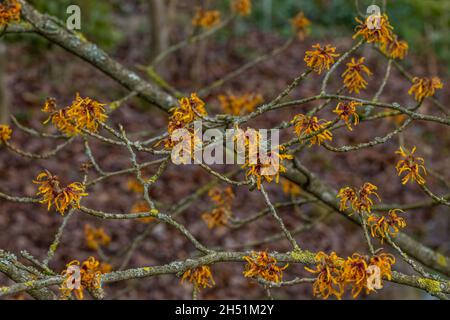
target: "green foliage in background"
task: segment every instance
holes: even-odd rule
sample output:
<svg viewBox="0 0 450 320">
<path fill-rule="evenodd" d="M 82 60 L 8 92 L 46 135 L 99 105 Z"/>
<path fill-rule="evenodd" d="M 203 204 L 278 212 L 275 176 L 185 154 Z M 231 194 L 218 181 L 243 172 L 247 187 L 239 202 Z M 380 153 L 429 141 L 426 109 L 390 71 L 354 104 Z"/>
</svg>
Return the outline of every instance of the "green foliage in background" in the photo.
<svg viewBox="0 0 450 320">
<path fill-rule="evenodd" d="M 413 51 L 423 55 L 428 54 L 431 46 L 440 59 L 446 63 L 450 72 L 450 1 L 446 0 L 400 0 L 394 1 L 390 0 L 388 4 L 388 11 L 392 12 L 393 22 L 396 27 L 396 31 L 411 44 Z"/>
<path fill-rule="evenodd" d="M 276 31 L 286 35 L 291 34 L 289 19 L 300 11 L 304 11 L 306 15 L 314 24 L 311 36 L 318 39 L 325 38 L 333 38 L 353 33 L 353 29 L 356 24 L 354 19 L 357 15 L 356 2 L 359 2 L 359 11 L 364 15 L 369 5 L 376 4 L 383 8 L 383 1 L 361 0 L 357 1 L 353 0 L 254 0 L 254 10 L 251 23 L 267 31 Z M 387 10 L 396 33 L 410 44 L 411 50 L 414 54 L 426 56 L 431 47 L 442 62 L 446 63 L 450 72 L 450 0 L 387 0 Z M 248 21 L 245 25 L 249 26 Z"/>
<path fill-rule="evenodd" d="M 304 11 L 307 17 L 313 22 L 312 37 L 316 39 L 331 39 L 351 35 L 356 24 L 354 19 L 358 12 L 355 3 L 359 3 L 359 13 L 365 14 L 367 7 L 372 4 L 376 4 L 383 8 L 383 0 L 253 0 L 254 9 L 251 18 L 239 19 L 235 26 L 234 33 L 243 35 L 251 28 L 257 27 L 261 30 L 280 33 L 286 36 L 293 34 L 289 21 L 298 11 Z M 424 58 L 429 57 L 430 50 L 435 52 L 440 62 L 447 65 L 450 73 L 450 0 L 386 0 L 388 13 L 397 33 L 410 44 L 411 52 Z M 120 42 L 122 36 L 121 29 L 114 24 L 120 14 L 126 11 L 125 19 L 134 19 L 133 7 L 149 0 L 138 0 L 126 2 L 119 0 L 30 0 L 38 9 L 66 21 L 68 16 L 66 12 L 67 7 L 72 4 L 79 5 L 82 10 L 82 32 L 91 40 L 98 44 L 103 48 L 110 49 Z M 217 0 L 209 2 L 209 7 L 217 8 L 224 12 L 229 10 L 231 0 Z M 217 37 L 224 41 L 230 33 L 223 31 Z M 43 42 L 32 37 L 32 41 Z M 127 11 L 125 7 L 132 8 Z"/>
<path fill-rule="evenodd" d="M 32 4 L 41 12 L 45 12 L 62 20 L 62 21 L 66 21 L 69 15 L 66 11 L 69 5 L 78 5 L 81 9 L 81 15 L 82 31 L 88 38 L 104 48 L 111 48 L 121 40 L 121 34 L 113 24 L 114 19 L 113 14 L 115 7 L 115 1 L 108 1 L 102 0 L 98 1 L 90 0 L 31 0 Z"/>
</svg>

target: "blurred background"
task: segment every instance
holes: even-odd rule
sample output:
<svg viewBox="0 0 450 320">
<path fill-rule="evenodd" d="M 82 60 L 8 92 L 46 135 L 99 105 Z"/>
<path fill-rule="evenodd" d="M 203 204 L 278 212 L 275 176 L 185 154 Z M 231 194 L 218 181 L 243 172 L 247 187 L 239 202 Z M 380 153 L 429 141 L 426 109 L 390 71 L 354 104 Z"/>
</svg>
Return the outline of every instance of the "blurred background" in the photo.
<svg viewBox="0 0 450 320">
<path fill-rule="evenodd" d="M 258 93 L 268 100 L 275 96 L 305 68 L 303 54 L 315 43 L 333 44 L 341 53 L 351 47 L 356 16 L 373 3 L 383 7 L 383 1 L 325 0 L 253 0 L 254 8 L 251 17 L 238 19 L 206 41 L 187 47 L 163 61 L 157 71 L 172 85 L 185 94 L 197 91 L 247 62 L 282 45 L 293 33 L 290 20 L 301 10 L 312 23 L 311 34 L 303 41 L 298 40 L 280 55 L 260 64 L 204 97 L 211 114 L 221 112 L 217 96 L 223 93 Z M 47 97 L 55 97 L 60 107 L 69 104 L 77 92 L 106 103 L 124 97 L 128 92 L 91 66 L 60 48 L 35 35 L 5 35 L 0 41 L 4 51 L 0 60 L 0 109 L 7 110 L 28 126 L 51 132 L 51 126 L 42 127 L 45 116 L 40 110 Z M 192 35 L 191 20 L 197 6 L 220 10 L 224 19 L 229 13 L 229 1 L 166 0 L 162 10 L 155 7 L 153 0 L 105 1 L 76 0 L 29 1 L 41 11 L 65 20 L 67 5 L 79 4 L 82 14 L 82 33 L 127 67 L 147 76 L 143 68 L 163 49 Z M 308 148 L 298 156 L 306 166 L 337 189 L 345 185 L 360 185 L 367 180 L 376 184 L 385 203 L 406 203 L 424 200 L 423 194 L 414 185 L 402 186 L 394 170 L 396 160 L 394 153 L 402 139 L 409 148 L 415 144 L 426 162 L 442 179 L 430 179 L 430 188 L 439 194 L 448 192 L 450 137 L 440 126 L 425 122 L 416 124 L 399 137 L 386 144 L 352 154 L 332 154 L 317 147 Z M 387 11 L 395 32 L 410 44 L 409 56 L 401 63 L 413 74 L 419 76 L 440 76 L 445 86 L 437 96 L 445 106 L 450 104 L 448 89 L 450 65 L 450 0 L 387 0 Z M 44 258 L 61 221 L 61 216 L 42 207 L 10 203 L 0 200 L 0 248 L 17 253 L 24 248 L 37 257 Z M 69 149 L 48 160 L 29 161 L 0 149 L 0 190 L 10 194 L 31 196 L 37 191 L 31 182 L 44 167 L 67 181 L 79 181 L 83 175 L 78 168 L 86 160 L 81 139 Z M 104 228 L 113 241 L 101 254 L 117 269 L 121 258 L 112 259 L 149 225 L 134 221 L 99 221 L 80 214 L 75 215 L 70 221 L 52 266 L 59 273 L 69 261 L 100 255 L 86 246 L 83 228 L 86 223 Z M 289 244 L 284 241 L 265 243 L 263 238 L 280 231 L 270 216 L 241 229 L 222 228 L 209 230 L 200 216 L 213 205 L 206 195 L 177 218 L 206 245 L 240 250 L 243 243 L 256 242 L 255 250 L 289 250 Z M 361 230 L 336 214 L 332 215 L 296 236 L 302 248 L 314 251 L 336 251 L 341 257 L 366 250 Z M 165 225 L 157 225 L 132 255 L 129 266 L 157 265 L 191 256 L 195 251 L 177 232 Z M 177 277 L 171 275 L 110 285 L 106 289 L 109 299 L 189 299 L 192 293 L 189 285 L 180 283 Z M 408 212 L 406 233 L 446 255 L 450 254 L 449 236 L 450 216 L 446 206 Z M 138 99 L 134 99 L 111 115 L 110 123 L 123 124 L 133 139 L 144 139 L 166 130 L 168 116 Z M 265 290 L 242 276 L 243 264 L 226 264 L 211 267 L 218 286 L 203 291 L 199 297 L 207 299 L 265 299 Z M 171 165 L 150 193 L 157 201 L 169 205 L 197 190 L 212 178 L 200 168 L 193 166 L 182 168 Z M 129 188 L 131 176 L 121 176 L 95 186 L 86 200 L 86 206 L 107 211 L 128 212 L 140 197 Z M 335 135 L 333 145 L 356 144 L 393 130 L 396 121 L 385 120 L 379 123 L 363 123 L 352 133 L 341 131 Z M 113 171 L 131 167 L 126 151 L 92 141 L 93 154 L 105 171 Z M 245 219 L 265 207 L 259 193 L 233 188 L 236 196 L 233 206 L 234 216 Z M 355 54 L 366 57 L 368 66 L 374 73 L 362 98 L 371 97 L 383 79 L 387 62 L 368 47 Z M 308 205 L 300 208 L 287 208 L 280 211 L 290 228 L 296 228 L 324 214 L 318 206 Z M 412 104 L 407 92 L 410 85 L 397 71 L 393 71 L 382 101 Z M 250 125 L 257 128 L 269 128 L 317 105 L 311 103 L 263 116 Z M 410 288 L 386 284 L 385 289 L 366 299 L 430 299 L 428 295 Z M 16 129 L 12 141 L 23 149 L 38 153 L 52 148 L 55 142 L 32 139 Z M 273 290 L 274 297 L 288 299 L 313 299 L 310 284 Z M 313 78 L 292 93 L 294 98 L 317 94 L 321 78 Z M 275 202 L 288 201 L 291 197 L 282 191 L 281 185 L 271 184 L 268 189 Z M 301 266 L 292 266 L 286 273 L 285 279 L 306 274 Z M 397 269 L 409 273 L 411 269 L 398 260 Z M 432 105 L 425 103 L 421 112 L 436 112 Z M 340 88 L 341 79 L 331 82 L 331 91 Z M 11 282 L 0 274 L 0 286 Z M 324 110 L 320 117 L 332 117 L 330 110 Z M 293 132 L 285 131 L 283 138 L 291 137 Z M 148 168 L 147 176 L 153 174 L 156 168 Z M 234 169 L 217 167 L 222 173 Z"/>
<path fill-rule="evenodd" d="M 325 36 L 332 37 L 338 37 L 346 35 L 353 30 L 355 14 L 360 13 L 365 14 L 367 7 L 373 4 L 383 7 L 383 0 L 319 0 L 315 1 L 307 0 L 257 0 L 252 2 L 254 10 L 250 18 L 238 21 L 235 31 L 241 34 L 255 28 L 267 32 L 274 32 L 285 37 L 291 35 L 291 27 L 287 20 L 295 15 L 299 11 L 303 11 L 308 18 L 314 22 L 311 37 L 320 39 Z M 114 49 L 127 37 L 132 33 L 146 33 L 148 38 L 151 13 L 146 14 L 153 7 L 146 5 L 150 0 L 132 1 L 122 1 L 108 0 L 94 3 L 88 0 L 65 0 L 55 1 L 35 0 L 31 2 L 39 9 L 64 20 L 66 19 L 66 8 L 72 4 L 78 4 L 82 9 L 83 26 L 82 32 L 104 48 Z M 444 0 L 386 0 L 390 19 L 395 28 L 395 32 L 408 42 L 414 49 L 415 54 L 420 55 L 428 61 L 431 53 L 435 62 L 445 63 L 448 71 L 450 66 L 450 38 L 448 34 L 450 26 L 450 1 Z M 171 9 L 168 24 L 164 24 L 164 28 L 173 29 L 178 25 L 186 26 L 186 22 L 192 18 L 192 12 L 195 6 L 217 8 L 224 12 L 229 9 L 229 1 L 225 0 L 189 0 L 183 1 L 165 0 L 165 9 Z M 175 32 L 172 37 L 184 35 Z"/>
</svg>

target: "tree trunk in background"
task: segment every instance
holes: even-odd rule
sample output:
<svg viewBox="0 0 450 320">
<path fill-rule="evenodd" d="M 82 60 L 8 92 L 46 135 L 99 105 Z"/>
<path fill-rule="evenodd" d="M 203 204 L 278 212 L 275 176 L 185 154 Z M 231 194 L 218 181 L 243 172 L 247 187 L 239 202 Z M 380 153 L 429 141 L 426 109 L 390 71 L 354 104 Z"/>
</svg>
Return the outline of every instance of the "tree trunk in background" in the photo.
<svg viewBox="0 0 450 320">
<path fill-rule="evenodd" d="M 169 31 L 170 27 L 168 16 L 168 12 L 171 1 L 163 0 L 148 0 L 148 5 L 149 11 L 148 15 L 151 34 L 151 38 L 150 43 L 149 52 L 151 60 L 152 60 L 160 53 L 167 49 L 169 45 Z M 162 76 L 168 74 L 163 60 L 159 65 L 156 71 Z"/>
<path fill-rule="evenodd" d="M 0 43 L 0 124 L 8 124 L 9 122 L 9 104 L 7 95 L 5 73 L 6 49 L 5 45 L 1 42 Z"/>
<path fill-rule="evenodd" d="M 203 87 L 206 81 L 208 72 L 207 68 L 205 64 L 207 57 L 207 51 L 209 39 L 204 40 L 196 43 L 193 45 L 196 46 L 195 55 L 191 66 L 190 75 L 192 83 L 196 87 Z"/>
<path fill-rule="evenodd" d="M 264 0 L 263 4 L 264 18 L 264 26 L 266 30 L 272 30 L 273 9 L 273 4 L 272 0 Z"/>
</svg>

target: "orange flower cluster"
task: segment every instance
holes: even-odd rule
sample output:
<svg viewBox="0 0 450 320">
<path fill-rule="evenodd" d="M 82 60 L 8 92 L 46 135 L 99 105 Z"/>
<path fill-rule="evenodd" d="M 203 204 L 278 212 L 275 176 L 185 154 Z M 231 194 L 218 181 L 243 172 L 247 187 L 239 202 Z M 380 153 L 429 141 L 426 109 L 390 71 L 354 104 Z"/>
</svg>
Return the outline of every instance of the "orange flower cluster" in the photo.
<svg viewBox="0 0 450 320">
<path fill-rule="evenodd" d="M 352 289 L 351 293 L 353 298 L 356 298 L 364 288 L 367 288 L 367 275 L 368 264 L 366 258 L 355 252 L 352 256 L 347 258 L 343 265 L 342 270 L 342 281 L 344 288 L 346 283 L 352 284 Z M 370 293 L 367 290 L 366 293 Z"/>
<path fill-rule="evenodd" d="M 384 46 L 393 41 L 394 41 L 393 32 L 393 28 L 390 24 L 389 19 L 387 15 L 373 15 L 366 18 L 364 22 L 357 18 L 354 19 L 360 24 L 355 28 L 356 33 L 353 37 L 354 39 L 361 35 L 367 43 L 378 43 L 383 46 Z"/>
<path fill-rule="evenodd" d="M 12 22 L 19 22 L 20 20 L 21 4 L 16 0 L 5 0 L 1 2 L 0 3 L 0 26 L 3 26 L 8 24 Z"/>
<path fill-rule="evenodd" d="M 350 203 L 353 210 L 360 213 L 364 211 L 371 213 L 371 208 L 374 204 L 371 196 L 376 196 L 381 202 L 379 195 L 375 192 L 378 188 L 374 185 L 370 183 L 366 182 L 358 191 L 351 187 L 346 187 L 341 189 L 336 197 L 341 198 L 340 203 L 340 211 L 344 211 L 349 208 L 347 203 Z"/>
<path fill-rule="evenodd" d="M 192 93 L 190 98 L 183 98 L 179 100 L 179 107 L 170 110 L 171 115 L 169 119 L 168 129 L 169 137 L 164 142 L 165 148 L 169 150 L 173 148 L 174 144 L 170 137 L 176 130 L 184 128 L 195 120 L 202 116 L 206 116 L 207 112 L 205 108 L 205 102 L 198 97 L 196 93 Z"/>
<path fill-rule="evenodd" d="M 342 279 L 342 271 L 341 267 L 344 261 L 342 258 L 338 257 L 334 251 L 329 256 L 323 252 L 318 252 L 315 257 L 317 264 L 315 269 L 304 267 L 307 271 L 317 275 L 316 279 L 313 285 L 313 295 L 317 297 L 322 297 L 323 299 L 327 299 L 333 295 L 340 300 L 344 292 L 344 287 Z"/>
<path fill-rule="evenodd" d="M 344 121 L 348 129 L 348 130 L 353 131 L 351 118 L 353 117 L 353 125 L 355 125 L 356 126 L 359 122 L 359 116 L 356 109 L 357 107 L 362 106 L 362 103 L 360 103 L 355 101 L 352 101 L 348 102 L 340 102 L 333 111 L 335 113 L 339 116 L 340 119 Z"/>
<path fill-rule="evenodd" d="M 0 125 L 0 144 L 3 140 L 3 142 L 7 141 L 11 139 L 12 132 L 11 128 L 7 125 Z"/>
<path fill-rule="evenodd" d="M 399 115 L 394 116 L 390 118 L 389 119 L 388 121 L 395 123 L 395 125 L 398 127 L 402 125 L 407 118 L 407 116 L 403 114 L 399 114 Z"/>
<path fill-rule="evenodd" d="M 67 269 L 62 272 L 62 275 L 66 278 L 62 285 L 60 289 L 61 290 L 63 299 L 68 299 L 74 290 L 75 295 L 78 300 L 83 300 L 84 296 L 84 289 L 93 290 L 99 289 L 101 286 L 101 275 L 107 273 L 111 272 L 112 268 L 109 264 L 98 262 L 94 257 L 90 257 L 81 264 L 80 271 L 80 286 L 77 288 L 74 287 L 75 281 L 76 281 L 74 272 L 71 272 Z M 80 263 L 78 260 L 74 260 L 65 266 L 68 268 L 74 265 L 79 267 Z"/>
<path fill-rule="evenodd" d="M 394 34 L 394 39 L 381 47 L 381 50 L 384 54 L 393 59 L 398 59 L 403 60 L 407 54 L 408 52 L 409 47 L 407 42 L 403 40 L 398 40 L 398 36 Z"/>
<path fill-rule="evenodd" d="M 408 52 L 409 47 L 407 42 L 403 40 L 399 40 L 398 36 L 393 32 L 393 28 L 390 24 L 388 16 L 385 14 L 383 15 L 372 15 L 366 18 L 364 22 L 357 18 L 355 18 L 359 24 L 356 28 L 356 33 L 353 37 L 363 36 L 368 43 L 378 43 L 381 51 L 387 56 L 392 59 L 404 59 Z"/>
<path fill-rule="evenodd" d="M 140 182 L 136 179 L 134 178 L 130 178 L 127 182 L 127 188 L 128 190 L 138 194 L 142 194 L 144 190 L 144 188 Z"/>
<path fill-rule="evenodd" d="M 135 203 L 132 208 L 131 211 L 133 213 L 140 213 L 151 212 L 151 209 L 146 201 L 140 201 L 136 203 Z M 143 223 L 149 223 L 154 221 L 156 219 L 153 217 L 146 217 L 144 218 L 140 218 L 137 220 Z"/>
<path fill-rule="evenodd" d="M 407 42 L 403 40 L 399 40 L 398 36 L 393 32 L 393 28 L 390 24 L 388 16 L 386 15 L 374 15 L 367 17 L 364 22 L 357 18 L 355 18 L 359 24 L 356 28 L 356 33 L 353 37 L 363 36 L 368 43 L 378 43 L 381 51 L 390 58 L 395 59 L 404 59 L 408 52 L 409 47 Z"/>
<path fill-rule="evenodd" d="M 388 280 L 392 280 L 392 265 L 395 264 L 395 258 L 393 255 L 385 253 L 379 253 L 376 255 L 371 257 L 369 265 L 373 265 L 377 266 L 380 270 L 380 275 Z"/>
<path fill-rule="evenodd" d="M 375 266 L 379 268 L 380 281 L 383 277 L 389 280 L 391 279 L 391 267 L 395 262 L 395 258 L 389 254 L 381 253 L 370 258 L 362 256 L 356 253 L 346 259 L 341 258 L 333 251 L 329 256 L 323 252 L 319 252 L 315 257 L 317 264 L 315 269 L 305 268 L 310 273 L 318 274 L 313 285 L 313 295 L 321 298 L 326 299 L 334 295 L 337 299 L 341 299 L 346 287 L 350 285 L 352 289 L 351 293 L 354 299 L 365 289 L 367 295 L 375 289 L 370 285 L 371 278 L 370 267 Z"/>
<path fill-rule="evenodd" d="M 305 38 L 309 33 L 310 32 L 309 27 L 311 25 L 311 21 L 305 17 L 304 13 L 303 12 L 299 12 L 292 20 L 291 18 L 291 23 L 295 32 L 296 32 L 298 37 L 300 40 L 304 40 Z"/>
<path fill-rule="evenodd" d="M 57 110 L 55 100 L 53 99 L 48 99 L 45 103 L 42 111 L 51 115 L 49 117 L 44 123 L 52 122 L 58 129 L 60 131 L 68 136 L 75 136 L 82 133 L 84 129 L 94 133 L 98 132 L 99 122 L 104 123 L 108 116 L 107 116 L 104 108 L 105 104 L 102 104 L 88 97 L 82 99 L 78 92 L 75 99 L 71 105 L 65 108 Z"/>
<path fill-rule="evenodd" d="M 232 212 L 231 210 L 232 202 L 234 198 L 234 194 L 230 186 L 222 190 L 218 188 L 214 188 L 210 190 L 208 194 L 211 199 L 216 205 L 214 209 L 210 212 L 202 213 L 202 218 L 207 224 L 209 229 L 216 227 L 223 226 L 227 225 L 229 217 L 230 217 Z"/>
<path fill-rule="evenodd" d="M 285 160 L 293 159 L 292 155 L 285 153 L 285 149 L 283 146 L 279 146 L 279 153 L 274 150 L 270 150 L 267 154 L 267 158 L 269 159 L 272 157 L 278 159 L 272 163 L 263 163 L 259 156 L 259 150 L 258 152 L 257 159 L 258 159 L 256 164 L 250 162 L 248 158 L 242 168 L 247 168 L 246 177 L 252 176 L 256 179 L 257 187 L 259 191 L 261 187 L 261 183 L 265 180 L 269 183 L 273 181 L 274 179 L 277 184 L 279 183 L 279 178 L 280 174 L 286 172 L 286 167 L 281 163 Z"/>
<path fill-rule="evenodd" d="M 85 191 L 85 187 L 83 184 L 76 182 L 72 183 L 65 187 L 61 187 L 61 184 L 57 176 L 46 171 L 39 174 L 33 182 L 34 183 L 39 185 L 37 196 L 41 195 L 40 203 L 46 203 L 49 211 L 53 204 L 57 211 L 62 215 L 64 215 L 68 208 L 74 206 L 78 208 L 80 207 L 80 203 L 81 197 L 89 195 Z"/>
<path fill-rule="evenodd" d="M 286 179 L 283 179 L 282 184 L 282 188 L 284 193 L 293 197 L 295 197 L 301 195 L 301 191 L 300 187 L 296 184 Z"/>
<path fill-rule="evenodd" d="M 344 284 L 348 284 L 352 285 L 352 289 L 351 293 L 353 298 L 356 298 L 361 292 L 364 289 L 367 295 L 376 288 L 370 287 L 369 282 L 370 280 L 369 267 L 374 266 L 378 267 L 380 272 L 380 279 L 385 278 L 389 280 L 391 279 L 391 266 L 395 263 L 395 259 L 391 254 L 381 253 L 370 258 L 362 256 L 356 253 L 355 253 L 344 262 L 342 275 Z"/>
<path fill-rule="evenodd" d="M 282 267 L 277 266 L 277 260 L 273 257 L 269 255 L 267 251 L 261 252 L 252 252 L 251 256 L 245 256 L 244 258 L 247 262 L 245 269 L 243 273 L 245 277 L 254 278 L 261 278 L 267 281 L 278 283 L 282 281 L 283 276 L 283 272 L 288 266 L 288 264 Z"/>
<path fill-rule="evenodd" d="M 216 10 L 206 10 L 201 8 L 197 8 L 196 13 L 193 19 L 192 20 L 192 25 L 196 27 L 200 27 L 209 29 L 215 26 L 220 23 L 220 12 Z"/>
<path fill-rule="evenodd" d="M 215 282 L 212 275 L 211 270 L 209 266 L 202 266 L 197 268 L 188 270 L 183 274 L 181 282 L 187 281 L 186 280 L 193 284 L 196 290 L 213 287 L 215 284 Z"/>
<path fill-rule="evenodd" d="M 295 124 L 294 130 L 300 139 L 303 136 L 308 136 L 313 135 L 310 139 L 310 146 L 316 144 L 321 145 L 323 141 L 329 140 L 331 141 L 333 136 L 331 132 L 327 129 L 331 123 L 330 121 L 322 120 L 318 120 L 318 118 L 305 115 L 301 114 L 297 114 L 291 122 Z"/>
<path fill-rule="evenodd" d="M 306 51 L 304 60 L 309 68 L 310 68 L 317 73 L 320 74 L 326 69 L 329 70 L 330 68 L 335 62 L 334 58 L 341 56 L 335 53 L 337 48 L 330 46 L 332 45 L 327 45 L 323 47 L 319 44 L 317 44 L 312 46 L 314 50 Z"/>
<path fill-rule="evenodd" d="M 41 111 L 45 113 L 52 113 L 56 111 L 57 109 L 56 99 L 54 98 L 48 97 L 45 102 L 43 107 L 42 107 Z"/>
<path fill-rule="evenodd" d="M 238 143 L 234 144 L 239 146 L 244 145 L 246 150 L 235 149 L 236 152 L 240 154 L 245 154 L 245 162 L 241 168 L 246 169 L 246 177 L 251 177 L 255 179 L 258 189 L 259 190 L 263 181 L 270 183 L 274 180 L 278 184 L 280 174 L 286 172 L 286 168 L 283 164 L 284 160 L 293 159 L 292 155 L 286 153 L 286 148 L 282 146 L 272 146 L 272 150 L 268 150 L 268 141 L 262 137 L 258 131 L 248 128 L 244 131 L 235 125 L 233 139 Z M 265 151 L 267 154 L 261 154 L 260 151 Z"/>
<path fill-rule="evenodd" d="M 374 215 L 370 215 L 367 221 L 371 230 L 372 237 L 376 237 L 380 239 L 382 244 L 383 243 L 387 233 L 391 236 L 395 237 L 401 228 L 406 227 L 406 222 L 404 218 L 398 216 L 397 212 L 403 213 L 404 211 L 397 209 L 393 209 L 388 212 L 387 216 L 378 217 Z"/>
<path fill-rule="evenodd" d="M 372 73 L 364 64 L 365 58 L 361 57 L 357 62 L 353 57 L 350 63 L 347 63 L 347 67 L 346 71 L 341 75 L 344 80 L 344 84 L 350 93 L 356 92 L 354 93 L 359 94 L 361 89 L 366 89 L 368 82 L 363 78 L 363 73 L 366 73 L 369 77 Z"/>
<path fill-rule="evenodd" d="M 88 248 L 92 250 L 96 250 L 101 247 L 104 246 L 108 246 L 111 241 L 111 239 L 109 235 L 107 235 L 103 228 L 95 228 L 88 224 L 85 224 L 84 229 L 86 244 Z"/>
<path fill-rule="evenodd" d="M 437 89 L 442 89 L 443 85 L 441 81 L 438 77 L 428 78 L 422 78 L 414 77 L 413 80 L 413 84 L 408 93 L 410 95 L 414 95 L 415 101 L 419 102 L 423 101 L 425 98 L 434 96 Z"/>
<path fill-rule="evenodd" d="M 178 120 L 186 124 L 188 124 L 192 122 L 200 116 L 198 115 L 204 116 L 208 115 L 205 109 L 205 102 L 198 97 L 196 93 L 192 93 L 190 98 L 183 98 L 179 100 L 179 107 L 171 110 L 172 115 L 172 119 Z"/>
<path fill-rule="evenodd" d="M 227 95 L 220 95 L 219 100 L 221 104 L 222 110 L 226 113 L 238 116 L 243 114 L 245 112 L 251 112 L 255 110 L 255 108 L 263 102 L 262 96 L 258 94 L 247 94 L 249 93 L 238 96 L 229 94 Z"/>
<path fill-rule="evenodd" d="M 410 151 L 401 147 L 395 153 L 400 155 L 404 159 L 399 160 L 396 166 L 396 168 L 399 177 L 404 172 L 408 173 L 402 178 L 402 184 L 404 185 L 410 181 L 415 181 L 421 185 L 425 184 L 425 180 L 421 174 L 427 175 L 426 169 L 424 165 L 424 160 L 422 157 L 418 157 L 414 156 L 416 149 L 415 145 L 411 151 Z"/>
<path fill-rule="evenodd" d="M 234 198 L 234 194 L 231 188 L 232 187 L 226 187 L 228 188 L 222 190 L 218 188 L 214 188 L 209 191 L 208 195 L 211 199 L 213 201 L 219 206 L 224 205 L 229 205 L 230 203 Z"/>
<path fill-rule="evenodd" d="M 232 4 L 232 8 L 234 12 L 242 16 L 248 16 L 251 14 L 252 8 L 252 4 L 251 0 L 234 0 Z"/>
</svg>

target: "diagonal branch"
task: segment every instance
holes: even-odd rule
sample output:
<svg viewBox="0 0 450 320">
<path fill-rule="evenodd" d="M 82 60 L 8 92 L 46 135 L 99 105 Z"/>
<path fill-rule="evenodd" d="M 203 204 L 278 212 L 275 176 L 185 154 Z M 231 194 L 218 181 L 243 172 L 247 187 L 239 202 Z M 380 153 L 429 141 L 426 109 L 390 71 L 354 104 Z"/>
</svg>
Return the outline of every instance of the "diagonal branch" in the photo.
<svg viewBox="0 0 450 320">
<path fill-rule="evenodd" d="M 88 41 L 79 35 L 64 28 L 58 23 L 56 19 L 40 13 L 24 0 L 19 0 L 22 6 L 22 16 L 27 21 L 35 28 L 37 33 L 41 35 L 50 41 L 60 46 L 89 63 L 131 91 L 138 92 L 142 98 L 164 110 L 167 111 L 176 104 L 176 100 L 171 96 L 161 91 L 148 82 L 142 79 L 139 75 L 134 72 L 129 70 L 113 59 L 104 51 L 94 44 Z"/>
<path fill-rule="evenodd" d="M 353 215 L 351 216 L 346 213 L 339 210 L 339 204 L 336 198 L 337 192 L 330 186 L 302 167 L 302 171 L 291 168 L 288 169 L 284 176 L 293 182 L 299 185 L 302 189 L 316 197 L 328 206 L 352 221 L 357 224 L 362 223 Z M 423 264 L 448 276 L 450 275 L 450 258 L 436 252 L 403 233 L 399 232 L 396 237 L 395 242 L 403 251 Z"/>
</svg>

